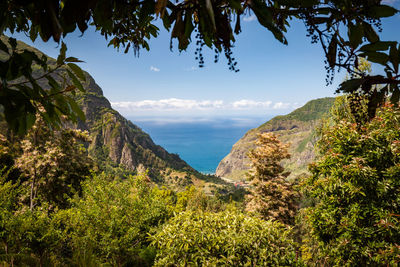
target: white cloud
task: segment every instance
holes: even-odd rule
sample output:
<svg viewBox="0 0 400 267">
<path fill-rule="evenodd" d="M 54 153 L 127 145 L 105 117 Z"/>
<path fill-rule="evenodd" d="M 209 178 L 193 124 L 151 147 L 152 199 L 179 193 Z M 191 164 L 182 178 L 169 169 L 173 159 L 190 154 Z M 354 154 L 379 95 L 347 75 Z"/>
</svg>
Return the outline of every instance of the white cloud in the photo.
<svg viewBox="0 0 400 267">
<path fill-rule="evenodd" d="M 290 104 L 288 103 L 278 102 L 273 105 L 273 109 L 285 109 L 290 107 Z"/>
<path fill-rule="evenodd" d="M 159 68 L 152 66 L 150 67 L 150 71 L 158 72 L 161 70 Z"/>
<path fill-rule="evenodd" d="M 188 99 L 168 98 L 170 99 L 152 100 L 131 101 L 117 102 L 113 102 L 111 103 L 114 108 L 124 113 L 127 113 L 137 111 L 191 111 L 202 110 L 206 111 L 225 110 L 267 110 L 288 109 L 292 109 L 298 107 L 299 103 L 290 103 L 278 102 L 274 103 L 271 101 L 259 101 L 244 99 L 228 103 L 225 103 L 221 100 L 198 100 Z"/>
<path fill-rule="evenodd" d="M 252 100 L 242 99 L 243 100 L 236 101 L 232 103 L 233 108 L 237 109 L 241 109 L 258 108 L 268 108 L 271 106 L 272 102 L 270 101 L 260 102 Z"/>
<path fill-rule="evenodd" d="M 200 109 L 198 110 L 207 109 L 218 109 L 223 107 L 223 100 L 210 101 L 212 100 L 204 100 L 200 101 L 196 100 L 185 99 L 169 98 L 170 99 L 154 100 L 145 100 L 133 102 L 113 102 L 112 104 L 116 109 L 131 110 L 187 110 Z"/>
<path fill-rule="evenodd" d="M 244 16 L 243 21 L 248 22 L 254 21 L 258 18 L 254 15 L 250 15 L 252 16 L 245 17 Z"/>
</svg>

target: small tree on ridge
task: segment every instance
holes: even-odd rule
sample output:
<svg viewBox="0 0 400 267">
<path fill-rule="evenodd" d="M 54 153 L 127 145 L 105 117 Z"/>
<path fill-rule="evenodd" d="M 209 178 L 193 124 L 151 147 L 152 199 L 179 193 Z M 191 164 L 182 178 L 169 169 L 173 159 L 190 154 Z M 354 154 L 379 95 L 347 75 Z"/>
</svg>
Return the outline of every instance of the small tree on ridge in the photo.
<svg viewBox="0 0 400 267">
<path fill-rule="evenodd" d="M 276 135 L 272 133 L 263 133 L 258 136 L 256 143 L 257 147 L 248 154 L 251 161 L 252 168 L 248 175 L 251 180 L 252 189 L 250 194 L 247 198 L 246 210 L 252 212 L 257 212 L 263 218 L 277 220 L 290 225 L 294 222 L 294 218 L 297 208 L 297 203 L 298 193 L 292 187 L 291 183 L 286 180 L 288 174 L 280 164 L 281 160 L 290 158 L 288 151 L 289 144 L 282 144 L 278 139 Z"/>
</svg>

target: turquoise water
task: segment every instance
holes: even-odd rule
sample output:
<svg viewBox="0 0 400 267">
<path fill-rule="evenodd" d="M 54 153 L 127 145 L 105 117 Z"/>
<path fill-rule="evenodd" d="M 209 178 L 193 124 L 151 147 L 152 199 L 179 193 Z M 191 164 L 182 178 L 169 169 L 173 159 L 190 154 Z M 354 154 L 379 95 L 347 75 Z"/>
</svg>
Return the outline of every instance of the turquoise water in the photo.
<svg viewBox="0 0 400 267">
<path fill-rule="evenodd" d="M 234 143 L 238 141 L 248 130 L 258 126 L 268 120 L 270 116 L 263 117 L 227 118 L 217 118 L 207 119 L 201 118 L 195 119 L 151 118 L 129 118 L 132 122 L 140 127 L 151 136 L 155 143 L 165 148 L 168 152 L 177 154 L 190 165 L 198 171 L 209 174 L 214 173 L 219 163 L 230 151 Z"/>
</svg>

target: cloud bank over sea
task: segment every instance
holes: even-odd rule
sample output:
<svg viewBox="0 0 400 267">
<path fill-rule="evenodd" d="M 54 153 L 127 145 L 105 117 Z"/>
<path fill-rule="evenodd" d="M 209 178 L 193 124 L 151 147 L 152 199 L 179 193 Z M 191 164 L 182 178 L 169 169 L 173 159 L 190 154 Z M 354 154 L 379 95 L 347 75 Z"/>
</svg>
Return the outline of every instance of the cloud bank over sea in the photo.
<svg viewBox="0 0 400 267">
<path fill-rule="evenodd" d="M 279 111 L 290 111 L 301 106 L 303 103 L 274 102 L 266 100 L 267 101 L 258 101 L 250 99 L 243 99 L 230 102 L 226 102 L 222 100 L 199 100 L 175 98 L 167 98 L 169 99 L 151 100 L 129 101 L 111 102 L 113 108 L 127 116 L 136 115 L 140 113 L 141 115 L 162 114 L 168 113 L 172 114 L 176 113 L 177 114 L 201 114 L 205 112 L 207 113 L 222 114 L 226 112 L 233 112 L 247 114 L 259 114 L 260 112 L 279 113 Z"/>
</svg>

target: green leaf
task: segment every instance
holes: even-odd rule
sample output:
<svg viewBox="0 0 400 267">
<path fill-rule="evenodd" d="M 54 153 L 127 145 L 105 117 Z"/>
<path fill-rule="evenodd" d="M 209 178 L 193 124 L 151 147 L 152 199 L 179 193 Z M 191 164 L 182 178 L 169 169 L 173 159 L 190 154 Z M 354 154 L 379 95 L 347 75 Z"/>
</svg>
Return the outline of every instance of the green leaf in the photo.
<svg viewBox="0 0 400 267">
<path fill-rule="evenodd" d="M 125 54 L 128 53 L 129 49 L 131 45 L 131 43 L 129 42 L 124 51 Z"/>
<path fill-rule="evenodd" d="M 5 43 L 3 43 L 3 42 L 0 38 L 0 49 L 6 53 L 9 54 L 9 49 Z"/>
<path fill-rule="evenodd" d="M 370 43 L 374 43 L 379 41 L 379 37 L 375 30 L 372 27 L 369 23 L 364 22 L 363 24 L 364 32 L 366 37 Z"/>
<path fill-rule="evenodd" d="M 68 76 L 70 77 L 72 81 L 76 88 L 77 87 L 81 92 L 85 92 L 85 90 L 82 85 L 81 83 L 72 72 L 67 69 Z"/>
<path fill-rule="evenodd" d="M 242 8 L 241 1 L 239 0 L 228 0 L 229 3 L 231 7 L 237 11 L 241 10 Z"/>
<path fill-rule="evenodd" d="M 398 10 L 393 7 L 386 5 L 381 5 L 379 6 L 375 6 L 369 9 L 369 13 L 371 16 L 376 18 L 389 17 L 394 16 L 397 12 L 398 14 Z"/>
<path fill-rule="evenodd" d="M 260 24 L 267 28 L 273 34 L 275 38 L 284 44 L 287 44 L 287 41 L 282 31 L 274 24 L 271 10 L 266 5 L 263 1 L 259 0 L 254 0 L 250 2 L 250 6 L 252 10 L 256 16 Z"/>
<path fill-rule="evenodd" d="M 72 71 L 83 81 L 87 80 L 86 79 L 85 75 L 84 74 L 84 73 L 80 67 L 73 63 L 69 63 L 67 64 Z"/>
<path fill-rule="evenodd" d="M 363 25 L 359 23 L 354 24 L 350 22 L 348 30 L 348 35 L 350 43 L 353 49 L 356 49 L 362 42 L 362 38 L 364 35 Z"/>
<path fill-rule="evenodd" d="M 390 47 L 389 56 L 389 60 L 392 64 L 396 73 L 398 72 L 399 66 L 399 59 L 400 61 L 399 54 L 400 53 L 399 48 L 398 50 L 395 44 Z"/>
<path fill-rule="evenodd" d="M 17 46 L 17 42 L 15 38 L 11 38 L 11 36 L 8 40 L 8 41 L 11 46 L 13 50 L 15 50 Z"/>
<path fill-rule="evenodd" d="M 363 83 L 365 79 L 357 78 L 356 79 L 352 79 L 345 81 L 340 84 L 338 89 L 337 92 L 340 92 L 351 93 L 359 89 Z"/>
<path fill-rule="evenodd" d="M 80 63 L 85 62 L 78 59 L 75 57 L 67 57 L 65 60 L 65 62 L 75 62 Z"/>
<path fill-rule="evenodd" d="M 165 28 L 165 29 L 169 31 L 171 26 L 171 22 L 170 17 L 168 14 L 164 14 L 166 15 L 162 16 L 163 25 Z"/>
<path fill-rule="evenodd" d="M 215 30 L 216 32 L 216 26 L 214 13 L 212 5 L 211 0 L 205 0 L 206 8 L 208 14 L 212 24 L 214 32 Z"/>
<path fill-rule="evenodd" d="M 38 32 L 37 27 L 31 27 L 29 34 L 30 38 L 32 42 L 35 42 L 36 38 L 37 40 Z"/>
<path fill-rule="evenodd" d="M 63 64 L 66 57 L 66 52 L 67 48 L 64 42 L 62 42 L 60 50 L 60 53 L 58 57 L 57 58 L 57 63 L 58 65 L 62 65 Z"/>
<path fill-rule="evenodd" d="M 60 91 L 61 91 L 61 87 L 59 83 L 52 77 L 50 75 L 46 75 L 46 77 L 45 77 L 48 81 L 49 85 L 52 87 L 54 92 L 50 92 L 52 93 L 56 93 Z"/>
<path fill-rule="evenodd" d="M 74 99 L 69 97 L 68 99 L 69 105 L 70 105 L 72 110 L 78 117 L 81 121 L 85 121 L 86 117 L 85 119 L 85 115 L 84 113 Z"/>
<path fill-rule="evenodd" d="M 384 65 L 388 62 L 389 58 L 389 56 L 384 53 L 380 52 L 363 52 L 365 53 L 361 53 L 359 56 L 367 58 L 369 61 L 383 65 Z"/>
<path fill-rule="evenodd" d="M 396 106 L 400 105 L 399 104 L 400 96 L 400 91 L 398 85 L 391 85 L 394 86 L 392 94 L 390 99 L 391 103 L 395 105 Z"/>
<path fill-rule="evenodd" d="M 391 45 L 396 44 L 396 42 L 384 41 L 379 41 L 374 43 L 368 44 L 367 44 L 363 46 L 359 49 L 361 51 L 366 52 L 373 51 L 371 52 L 378 51 L 383 51 L 388 50 Z"/>
<path fill-rule="evenodd" d="M 186 12 L 185 17 L 185 29 L 184 34 L 185 38 L 189 41 L 192 33 L 194 29 L 194 25 L 192 23 L 192 14 L 190 12 Z"/>
<path fill-rule="evenodd" d="M 234 30 L 235 34 L 239 34 L 241 31 L 240 18 L 240 14 L 238 13 L 236 17 L 236 21 L 235 28 Z"/>
<path fill-rule="evenodd" d="M 332 68 L 335 66 L 337 54 L 337 38 L 336 33 L 332 38 L 328 48 L 327 58 L 329 66 Z"/>
</svg>

